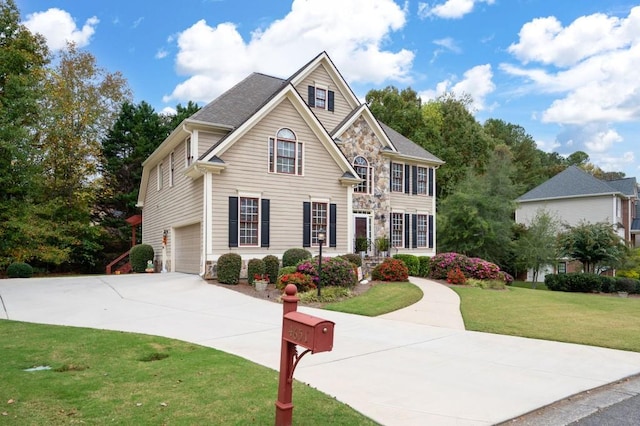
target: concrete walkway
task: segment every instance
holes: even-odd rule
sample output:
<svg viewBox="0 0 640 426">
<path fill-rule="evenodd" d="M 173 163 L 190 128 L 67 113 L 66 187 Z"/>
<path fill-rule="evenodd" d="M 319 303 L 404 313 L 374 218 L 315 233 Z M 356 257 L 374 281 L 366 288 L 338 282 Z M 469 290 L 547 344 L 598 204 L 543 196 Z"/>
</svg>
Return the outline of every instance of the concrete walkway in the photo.
<svg viewBox="0 0 640 426">
<path fill-rule="evenodd" d="M 336 322 L 333 352 L 306 356 L 297 367 L 295 377 L 334 397 L 384 425 L 490 425 L 505 421 L 578 393 L 640 373 L 640 353 L 474 332 L 395 319 L 371 318 L 301 307 L 304 312 Z M 94 276 L 67 278 L 0 280 L 0 317 L 14 320 L 137 332 L 176 338 L 229 352 L 274 369 L 279 365 L 282 306 L 205 283 L 197 276 L 170 273 L 112 276 Z"/>
</svg>

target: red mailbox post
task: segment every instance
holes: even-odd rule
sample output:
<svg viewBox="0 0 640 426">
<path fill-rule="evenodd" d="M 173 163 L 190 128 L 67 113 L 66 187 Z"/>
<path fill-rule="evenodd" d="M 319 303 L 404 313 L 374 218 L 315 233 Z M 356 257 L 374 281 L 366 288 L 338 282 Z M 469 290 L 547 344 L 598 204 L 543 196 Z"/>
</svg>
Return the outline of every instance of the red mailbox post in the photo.
<svg viewBox="0 0 640 426">
<path fill-rule="evenodd" d="M 282 298 L 283 302 L 283 319 L 278 397 L 276 404 L 276 413 L 275 426 L 292 426 L 292 413 L 293 409 L 292 396 L 293 373 L 300 359 L 309 352 L 314 353 L 332 350 L 333 345 L 334 323 L 330 321 L 302 313 L 297 312 L 297 303 L 299 299 L 296 294 L 297 290 L 295 285 L 290 284 L 285 287 L 285 294 Z M 300 354 L 297 353 L 297 345 L 307 349 Z"/>
</svg>

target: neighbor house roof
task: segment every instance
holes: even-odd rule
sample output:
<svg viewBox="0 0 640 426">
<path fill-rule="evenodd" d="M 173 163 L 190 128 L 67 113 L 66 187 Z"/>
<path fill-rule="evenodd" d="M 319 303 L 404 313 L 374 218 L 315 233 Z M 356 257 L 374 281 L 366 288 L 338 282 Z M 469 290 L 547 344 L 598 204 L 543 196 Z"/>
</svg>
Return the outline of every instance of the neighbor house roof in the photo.
<svg viewBox="0 0 640 426">
<path fill-rule="evenodd" d="M 519 202 L 526 202 L 553 199 L 615 194 L 627 195 L 623 192 L 608 182 L 598 179 L 586 172 L 575 166 L 571 166 L 523 195 L 516 200 Z"/>
</svg>

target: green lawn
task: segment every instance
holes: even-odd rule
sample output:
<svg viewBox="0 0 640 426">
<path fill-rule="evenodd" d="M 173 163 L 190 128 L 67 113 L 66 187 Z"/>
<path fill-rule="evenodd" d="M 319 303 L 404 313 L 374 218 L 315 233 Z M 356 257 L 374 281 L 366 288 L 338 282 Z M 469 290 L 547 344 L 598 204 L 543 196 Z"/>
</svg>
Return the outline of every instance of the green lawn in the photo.
<svg viewBox="0 0 640 426">
<path fill-rule="evenodd" d="M 640 298 L 622 298 L 614 296 L 534 290 L 522 288 L 512 287 L 505 291 L 496 291 L 465 287 L 453 287 L 461 299 L 461 309 L 465 326 L 469 330 L 599 346 L 640 352 Z"/>
<path fill-rule="evenodd" d="M 363 294 L 356 297 L 338 302 L 325 305 L 323 309 L 369 316 L 377 316 L 409 306 L 418 301 L 423 297 L 423 293 L 420 288 L 409 282 L 383 282 L 375 285 Z"/>
<path fill-rule="evenodd" d="M 533 283 L 531 282 L 518 281 L 514 281 L 511 286 L 521 288 L 534 289 L 533 287 Z M 547 286 L 542 282 L 537 282 L 535 288 L 535 289 L 540 290 L 548 290 Z"/>
<path fill-rule="evenodd" d="M 41 425 L 59 425 L 71 423 L 129 425 L 223 425 L 273 424 L 275 417 L 275 402 L 277 398 L 278 373 L 235 356 L 209 348 L 170 339 L 145 335 L 89 329 L 34 324 L 0 320 L 0 414 L 0 424 Z M 352 424 L 365 425 L 375 423 L 338 401 L 301 383 L 294 382 L 294 423 L 303 425 Z M 51 366 L 52 370 L 28 372 L 22 370 L 40 365 Z"/>
</svg>

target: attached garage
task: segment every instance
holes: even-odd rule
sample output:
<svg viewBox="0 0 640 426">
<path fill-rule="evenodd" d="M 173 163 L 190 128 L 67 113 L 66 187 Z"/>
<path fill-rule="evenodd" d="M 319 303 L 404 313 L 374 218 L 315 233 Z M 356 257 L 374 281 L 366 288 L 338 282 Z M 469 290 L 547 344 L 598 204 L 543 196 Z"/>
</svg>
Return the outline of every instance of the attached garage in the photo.
<svg viewBox="0 0 640 426">
<path fill-rule="evenodd" d="M 197 223 L 192 225 L 176 228 L 174 233 L 175 239 L 175 247 L 174 252 L 175 264 L 174 271 L 179 272 L 196 274 L 200 274 L 201 246 L 201 224 Z"/>
</svg>

